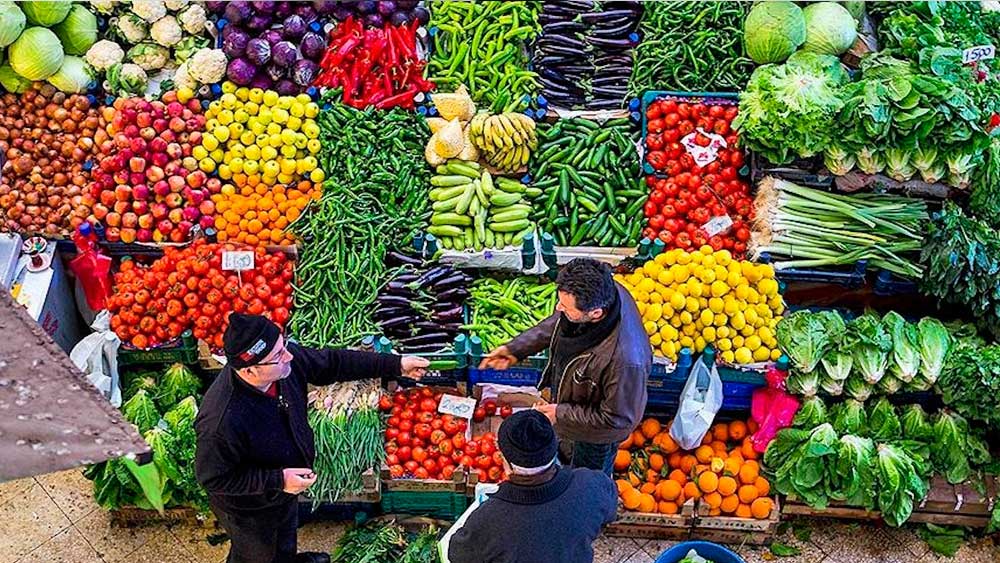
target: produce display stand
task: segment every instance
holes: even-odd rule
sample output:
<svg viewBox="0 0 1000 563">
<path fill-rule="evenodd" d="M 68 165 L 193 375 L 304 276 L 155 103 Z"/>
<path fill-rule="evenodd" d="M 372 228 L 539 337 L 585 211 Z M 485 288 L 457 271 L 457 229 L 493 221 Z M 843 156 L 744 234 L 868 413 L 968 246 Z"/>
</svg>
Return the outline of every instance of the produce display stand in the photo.
<svg viewBox="0 0 1000 563">
<path fill-rule="evenodd" d="M 384 514 L 404 514 L 428 516 L 443 520 L 456 520 L 468 507 L 470 500 L 469 492 L 470 488 L 469 474 L 463 469 L 456 470 L 451 480 L 392 479 L 387 466 L 380 470 L 381 486 L 381 507 Z"/>
<path fill-rule="evenodd" d="M 767 519 L 743 518 L 732 516 L 710 516 L 708 506 L 703 502 L 698 502 L 691 538 L 713 541 L 720 543 L 763 545 L 768 543 L 776 536 L 781 514 L 780 502 L 776 495 L 771 497 L 773 504 L 771 512 Z"/>
<path fill-rule="evenodd" d="M 629 511 L 619 508 L 616 520 L 608 525 L 604 531 L 607 536 L 683 541 L 690 538 L 692 530 L 695 524 L 695 499 L 689 499 L 681 508 L 680 514 L 673 515 L 654 513 L 644 513 Z"/>
<path fill-rule="evenodd" d="M 932 477 L 930 490 L 926 499 L 915 505 L 908 522 L 925 523 L 947 526 L 961 526 L 973 528 L 985 528 L 989 523 L 992 510 L 997 502 L 1000 489 L 996 476 L 988 476 L 982 484 L 986 494 L 982 494 L 970 484 L 951 485 L 941 476 Z M 793 496 L 788 496 L 782 508 L 782 514 L 789 515 L 834 518 L 847 520 L 868 521 L 882 521 L 881 512 L 872 511 L 838 502 L 831 503 L 826 509 L 819 509 L 808 506 Z"/>
</svg>

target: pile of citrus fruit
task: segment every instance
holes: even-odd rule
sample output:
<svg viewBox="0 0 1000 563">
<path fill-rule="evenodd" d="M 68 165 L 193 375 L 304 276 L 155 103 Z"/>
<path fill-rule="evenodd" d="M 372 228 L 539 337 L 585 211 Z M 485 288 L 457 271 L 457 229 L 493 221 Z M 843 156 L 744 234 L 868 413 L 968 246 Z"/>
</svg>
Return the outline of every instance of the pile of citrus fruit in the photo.
<svg viewBox="0 0 1000 563">
<path fill-rule="evenodd" d="M 678 514 L 686 502 L 696 500 L 707 505 L 710 517 L 723 515 L 744 518 L 767 519 L 775 505 L 769 497 L 770 483 L 762 476 L 757 454 L 748 437 L 758 428 L 754 420 L 715 424 L 706 435 L 699 447 L 692 451 L 682 450 L 669 434 L 669 426 L 649 417 L 621 444 L 615 458 L 616 483 L 622 504 L 626 510 L 647 513 Z"/>
<path fill-rule="evenodd" d="M 254 245 L 290 245 L 296 241 L 286 228 L 297 219 L 310 202 L 321 197 L 322 186 L 307 180 L 302 180 L 295 184 L 269 186 L 253 178 L 245 179 L 240 183 L 244 187 L 238 188 L 232 184 L 224 184 L 220 193 L 211 196 L 216 208 L 215 226 L 220 241 L 233 241 Z"/>
<path fill-rule="evenodd" d="M 777 360 L 781 355 L 775 336 L 775 327 L 785 309 L 772 266 L 733 259 L 728 250 L 714 251 L 709 245 L 692 252 L 676 249 L 661 253 L 630 274 L 616 276 L 616 280 L 624 286 L 635 299 L 655 354 L 675 360 L 683 347 L 698 353 L 710 344 L 716 348 L 722 361 L 728 364 L 750 364 Z"/>
</svg>

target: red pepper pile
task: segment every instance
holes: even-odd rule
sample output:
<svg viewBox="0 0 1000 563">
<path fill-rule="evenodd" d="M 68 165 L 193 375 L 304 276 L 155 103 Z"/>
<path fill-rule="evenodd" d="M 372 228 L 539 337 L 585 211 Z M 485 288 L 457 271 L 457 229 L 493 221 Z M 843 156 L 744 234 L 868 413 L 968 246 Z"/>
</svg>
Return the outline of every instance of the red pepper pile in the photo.
<svg viewBox="0 0 1000 563">
<path fill-rule="evenodd" d="M 728 249 L 740 258 L 746 251 L 750 233 L 747 223 L 753 218 L 750 185 L 740 177 L 739 171 L 744 165 L 744 155 L 731 124 L 738 111 L 736 106 L 713 103 L 690 103 L 669 99 L 658 99 L 647 108 L 646 162 L 654 169 L 656 175 L 646 177 L 646 183 L 652 190 L 643 210 L 649 222 L 643 236 L 651 239 L 659 238 L 670 248 L 692 249 L 708 244 L 715 250 Z M 714 160 L 699 165 L 693 155 L 714 145 L 717 149 Z M 685 138 L 692 147 L 685 146 Z"/>
<path fill-rule="evenodd" d="M 361 21 L 350 16 L 331 30 L 328 49 L 320 62 L 320 71 L 314 82 L 315 86 L 343 89 L 343 102 L 353 107 L 361 108 L 372 106 L 381 109 L 400 107 L 411 109 L 415 108 L 414 96 L 421 92 L 429 92 L 435 85 L 423 78 L 424 62 L 418 57 L 416 32 L 419 24 L 416 20 L 407 25 L 386 25 L 381 28 L 365 29 Z"/>
<path fill-rule="evenodd" d="M 123 341 L 136 348 L 144 349 L 167 343 L 191 328 L 195 337 L 204 340 L 215 349 L 222 349 L 222 336 L 228 324 L 228 314 L 232 311 L 266 316 L 282 327 L 288 320 L 292 303 L 291 281 L 293 277 L 293 265 L 282 252 L 270 254 L 260 247 L 255 249 L 231 244 L 213 244 L 197 241 L 184 249 L 167 247 L 163 256 L 148 267 L 137 266 L 133 261 L 124 261 L 115 276 L 115 293 L 108 299 L 108 308 L 112 315 L 110 326 Z M 240 272 L 222 270 L 222 252 L 234 250 L 252 250 L 255 254 L 255 269 Z"/>
</svg>

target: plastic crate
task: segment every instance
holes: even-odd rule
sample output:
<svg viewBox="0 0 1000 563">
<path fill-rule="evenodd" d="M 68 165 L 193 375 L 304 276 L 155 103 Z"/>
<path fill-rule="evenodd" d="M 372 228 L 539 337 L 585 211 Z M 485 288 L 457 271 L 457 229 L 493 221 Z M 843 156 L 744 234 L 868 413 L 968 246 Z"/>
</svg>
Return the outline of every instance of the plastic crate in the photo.
<svg viewBox="0 0 1000 563">
<path fill-rule="evenodd" d="M 118 366 L 128 366 L 148 364 L 164 364 L 181 363 L 187 365 L 197 365 L 199 355 L 198 344 L 191 331 L 187 330 L 181 336 L 175 344 L 148 349 L 137 349 L 123 342 L 118 352 Z"/>
<path fill-rule="evenodd" d="M 381 506 L 382 512 L 386 514 L 405 514 L 422 516 L 451 521 L 457 520 L 469 506 L 469 498 L 463 493 L 436 491 L 387 491 L 382 493 Z"/>
<path fill-rule="evenodd" d="M 815 157 L 808 159 L 798 159 L 787 165 L 775 165 L 754 152 L 750 157 L 751 178 L 755 184 L 767 176 L 775 176 L 805 187 L 824 189 L 832 189 L 835 185 L 835 176 L 826 169 L 822 162 L 821 157 Z"/>
<path fill-rule="evenodd" d="M 785 283 L 795 282 L 814 283 L 822 283 L 842 286 L 851 289 L 859 288 L 866 285 L 867 260 L 860 260 L 852 266 L 844 268 L 829 268 L 819 269 L 799 268 L 775 269 L 775 275 L 778 280 Z M 759 261 L 767 265 L 773 261 L 770 253 L 761 253 Z"/>
<path fill-rule="evenodd" d="M 482 341 L 474 335 L 470 338 L 468 370 L 468 380 L 470 385 L 481 384 L 492 384 L 516 386 L 530 386 L 535 387 L 540 383 L 542 374 L 548 363 L 548 357 L 544 355 L 531 356 L 510 367 L 506 370 L 482 369 L 478 367 L 485 354 L 482 345 Z"/>
<path fill-rule="evenodd" d="M 707 103 L 733 106 L 738 105 L 739 94 L 727 92 L 701 92 L 689 93 L 673 91 L 659 91 L 651 90 L 643 93 L 641 100 L 641 130 L 643 140 L 647 135 L 647 123 L 646 111 L 652 102 L 659 99 L 672 99 L 678 101 L 697 103 Z M 645 174 L 652 174 L 656 173 L 649 164 L 645 162 L 644 153 L 642 168 Z M 645 153 L 645 143 L 643 143 L 643 150 Z"/>
<path fill-rule="evenodd" d="M 917 283 L 911 280 L 905 280 L 898 277 L 888 271 L 878 271 L 873 288 L 873 293 L 879 296 L 887 296 L 914 295 L 918 293 L 918 288 Z"/>
<path fill-rule="evenodd" d="M 442 370 L 431 370 L 419 381 L 423 385 L 446 385 L 450 386 L 460 382 L 465 382 L 468 378 L 468 338 L 461 334 L 456 337 L 453 346 L 453 350 L 434 353 L 406 353 L 432 361 L 454 361 L 457 365 L 456 369 Z M 393 349 L 392 342 L 384 336 L 375 341 L 375 351 L 383 353 L 391 353 Z M 400 382 L 406 383 L 407 379 Z"/>
</svg>

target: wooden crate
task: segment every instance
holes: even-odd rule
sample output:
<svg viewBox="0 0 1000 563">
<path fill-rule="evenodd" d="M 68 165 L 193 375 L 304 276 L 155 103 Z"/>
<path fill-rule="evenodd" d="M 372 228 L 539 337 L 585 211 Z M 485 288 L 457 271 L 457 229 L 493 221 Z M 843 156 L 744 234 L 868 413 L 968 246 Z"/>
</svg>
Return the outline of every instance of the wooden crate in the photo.
<svg viewBox="0 0 1000 563">
<path fill-rule="evenodd" d="M 383 465 L 380 472 L 382 492 L 395 492 L 399 491 L 414 492 L 454 492 L 467 494 L 470 477 L 466 469 L 461 467 L 455 471 L 451 480 L 393 479 L 387 466 Z"/>
<path fill-rule="evenodd" d="M 681 513 L 676 515 L 627 511 L 619 507 L 617 519 L 605 528 L 605 534 L 609 536 L 674 540 L 687 540 L 694 522 L 695 508 L 694 500 L 690 499 L 681 508 Z"/>
<path fill-rule="evenodd" d="M 732 516 L 710 516 L 707 504 L 698 501 L 691 538 L 712 541 L 719 543 L 763 545 L 770 542 L 776 534 L 780 520 L 781 508 L 778 497 L 774 495 L 772 511 L 767 519 L 743 518 Z"/>
<path fill-rule="evenodd" d="M 993 507 L 997 501 L 1000 487 L 996 476 L 989 476 L 982 485 L 987 495 L 981 495 L 970 482 L 952 486 L 942 476 L 934 476 L 927 498 L 916 505 L 908 522 L 929 523 L 983 528 L 988 525 Z M 877 521 L 882 519 L 880 511 L 872 511 L 835 502 L 825 509 L 816 509 L 805 504 L 793 496 L 789 496 L 783 507 L 783 514 L 857 520 L 870 520 Z"/>
<path fill-rule="evenodd" d="M 205 526 L 213 526 L 215 521 L 214 517 L 202 518 L 195 509 L 186 507 L 165 509 L 162 514 L 154 510 L 149 510 L 131 506 L 127 506 L 110 511 L 112 526 L 131 528 L 154 525 L 166 525 L 179 524 Z"/>
<path fill-rule="evenodd" d="M 223 369 L 224 365 L 218 361 L 213 357 L 209 348 L 206 342 L 199 340 L 198 345 L 198 365 L 201 370 L 207 373 L 219 373 Z"/>
</svg>

